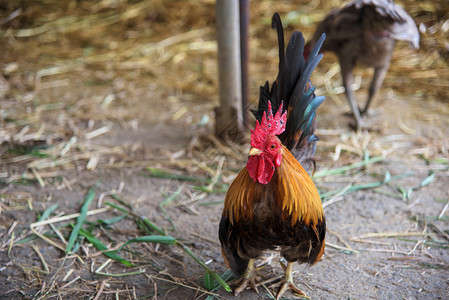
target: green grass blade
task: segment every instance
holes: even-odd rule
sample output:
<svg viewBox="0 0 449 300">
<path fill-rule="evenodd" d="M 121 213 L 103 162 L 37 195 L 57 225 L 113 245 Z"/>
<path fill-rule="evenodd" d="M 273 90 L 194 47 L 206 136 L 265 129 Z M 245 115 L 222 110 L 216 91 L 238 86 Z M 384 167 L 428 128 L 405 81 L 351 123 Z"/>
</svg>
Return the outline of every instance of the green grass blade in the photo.
<svg viewBox="0 0 449 300">
<path fill-rule="evenodd" d="M 148 218 L 142 217 L 141 216 L 141 220 L 147 227 L 161 235 L 166 235 L 166 233 L 159 227 L 152 222 L 147 219 Z"/>
<path fill-rule="evenodd" d="M 223 204 L 224 202 L 224 200 L 219 200 L 217 201 L 202 202 L 198 204 L 201 206 L 207 206 L 212 205 Z"/>
<path fill-rule="evenodd" d="M 13 243 L 17 245 L 20 244 L 25 243 L 33 240 L 37 238 L 39 238 L 35 235 L 31 235 L 31 236 L 24 238 L 16 242 Z M 46 236 L 45 233 L 44 236 Z"/>
<path fill-rule="evenodd" d="M 111 194 L 112 199 L 113 198 L 126 207 L 130 209 L 134 208 L 131 206 L 133 205 L 131 205 L 119 197 L 119 196 L 115 194 Z"/>
<path fill-rule="evenodd" d="M 151 177 L 168 179 L 172 179 L 180 181 L 188 181 L 192 182 L 197 181 L 205 181 L 205 179 L 201 178 L 191 177 L 193 176 L 188 176 L 173 174 L 167 172 L 159 169 L 150 168 L 146 168 L 146 169 L 149 173 L 143 175 Z"/>
<path fill-rule="evenodd" d="M 391 179 L 391 175 L 389 171 L 388 170 L 385 174 L 384 181 L 384 183 L 386 183 L 390 181 Z"/>
<path fill-rule="evenodd" d="M 228 292 L 232 292 L 232 291 L 228 284 L 216 273 L 207 266 L 191 249 L 179 242 L 175 243 L 179 246 L 190 256 L 208 272 L 212 275 L 215 280 Z"/>
<path fill-rule="evenodd" d="M 51 213 L 56 209 L 57 209 L 58 205 L 58 204 L 54 203 L 56 204 L 51 205 L 47 210 L 45 210 L 38 220 L 38 221 L 42 221 L 48 218 Z"/>
<path fill-rule="evenodd" d="M 146 254 L 144 254 L 130 250 L 131 249 L 123 249 L 123 251 L 127 252 L 133 255 L 134 256 L 138 257 L 143 261 L 149 265 L 153 268 L 158 272 L 162 271 L 163 269 L 160 267 L 159 266 L 157 262 L 150 259 L 148 258 Z"/>
<path fill-rule="evenodd" d="M 235 276 L 232 271 L 228 270 L 224 272 L 224 273 L 219 276 L 223 281 L 227 282 L 233 278 Z M 213 289 L 211 290 L 212 292 L 215 291 L 221 287 L 222 285 L 215 281 L 215 285 Z M 215 277 L 214 278 L 215 280 Z"/>
<path fill-rule="evenodd" d="M 315 173 L 313 177 L 314 178 L 326 176 L 331 175 L 341 174 L 351 170 L 371 164 L 376 163 L 385 159 L 385 156 L 378 156 L 376 157 L 370 158 L 366 160 L 342 167 L 333 169 L 320 171 Z"/>
<path fill-rule="evenodd" d="M 214 278 L 210 272 L 206 272 L 204 276 L 204 287 L 208 290 L 212 290 L 215 286 Z"/>
<path fill-rule="evenodd" d="M 79 231 L 85 221 L 90 203 L 91 203 L 95 196 L 95 189 L 93 186 L 88 192 L 85 198 L 84 204 L 81 208 L 80 214 L 69 238 L 68 245 L 67 243 L 66 249 L 66 253 L 70 253 L 76 240 L 78 236 Z"/>
<path fill-rule="evenodd" d="M 357 191 L 362 190 L 375 188 L 386 184 L 389 182 L 396 180 L 413 175 L 413 172 L 406 173 L 394 176 L 389 175 L 389 172 L 387 172 L 383 181 L 381 181 L 351 186 L 349 189 L 344 188 L 332 191 L 322 194 L 320 194 L 321 199 L 325 199 L 329 197 L 339 193 L 345 190 L 346 189 L 346 190 L 342 195 L 348 194 L 348 193 Z"/>
<path fill-rule="evenodd" d="M 145 270 L 140 270 L 140 271 L 124 273 L 117 274 L 111 273 L 99 272 L 95 272 L 95 274 L 100 275 L 112 277 L 117 277 L 132 276 L 142 274 L 146 272 Z"/>
<path fill-rule="evenodd" d="M 107 251 L 104 250 L 108 250 L 107 246 L 102 243 L 101 241 L 96 238 L 90 233 L 84 229 L 80 228 L 79 233 L 79 235 L 83 236 L 99 250 L 101 251 L 105 251 L 102 253 L 104 254 L 110 258 L 115 260 L 125 265 L 130 266 L 136 266 L 125 259 L 120 256 L 116 253 L 118 251 Z"/>
<path fill-rule="evenodd" d="M 176 238 L 170 236 L 164 235 L 165 236 L 157 235 L 152 235 L 148 236 L 142 236 L 134 238 L 128 241 L 122 246 L 118 249 L 120 250 L 127 245 L 133 243 L 151 243 L 170 244 L 175 244 L 176 240 Z"/>
<path fill-rule="evenodd" d="M 219 275 L 214 272 L 211 273 L 214 278 L 226 291 L 231 292 L 232 292 L 232 290 L 229 286 Z"/>
<path fill-rule="evenodd" d="M 194 186 L 193 189 L 196 190 L 208 193 L 215 194 L 226 193 L 228 189 L 228 187 L 221 188 L 211 189 L 206 186 Z"/>
<path fill-rule="evenodd" d="M 429 184 L 434 180 L 435 174 L 436 173 L 433 173 L 427 177 L 420 183 L 419 187 L 423 187 Z"/>
<path fill-rule="evenodd" d="M 125 214 L 112 218 L 104 220 L 102 219 L 98 220 L 98 223 L 104 225 L 111 225 L 120 221 L 126 217 L 128 216 L 128 214 Z"/>
<path fill-rule="evenodd" d="M 162 207 L 167 205 L 174 201 L 180 194 L 182 190 L 182 187 L 179 187 L 177 191 L 167 197 L 164 201 L 159 204 L 160 208 L 162 205 Z"/>
<path fill-rule="evenodd" d="M 449 164 L 449 159 L 443 158 L 436 158 L 435 161 L 435 163 L 445 164 Z"/>
<path fill-rule="evenodd" d="M 183 187 L 179 187 L 177 191 L 167 197 L 166 198 L 163 202 L 161 202 L 158 206 L 164 216 L 166 220 L 168 220 L 174 229 L 176 230 L 176 227 L 173 221 L 168 214 L 164 207 L 172 202 L 181 194 L 182 188 Z"/>
<path fill-rule="evenodd" d="M 159 235 L 151 235 L 140 237 L 135 238 L 130 240 L 126 243 L 119 249 L 121 249 L 125 246 L 131 243 L 138 242 L 148 242 L 155 243 L 174 244 L 179 247 L 205 269 L 215 280 L 221 286 L 229 292 L 232 291 L 228 284 L 217 274 L 204 263 L 191 249 L 187 247 L 175 238 L 168 235 L 162 229 L 152 222 L 146 218 L 138 215 L 132 212 L 132 210 L 127 212 L 135 218 L 138 225 L 141 228 L 145 231 L 155 232 Z M 125 209 L 111 203 L 106 202 L 104 203 L 119 210 L 125 212 Z M 161 206 L 163 206 L 173 201 L 170 197 L 164 201 Z M 105 256 L 106 254 L 111 252 L 105 252 Z"/>
<path fill-rule="evenodd" d="M 378 189 L 374 189 L 374 192 L 384 195 L 400 200 L 404 199 L 403 197 L 393 193 L 383 191 Z"/>
<path fill-rule="evenodd" d="M 113 203 L 106 201 L 104 204 L 109 206 L 122 212 L 128 214 L 129 212 L 128 210 L 117 205 Z"/>
</svg>

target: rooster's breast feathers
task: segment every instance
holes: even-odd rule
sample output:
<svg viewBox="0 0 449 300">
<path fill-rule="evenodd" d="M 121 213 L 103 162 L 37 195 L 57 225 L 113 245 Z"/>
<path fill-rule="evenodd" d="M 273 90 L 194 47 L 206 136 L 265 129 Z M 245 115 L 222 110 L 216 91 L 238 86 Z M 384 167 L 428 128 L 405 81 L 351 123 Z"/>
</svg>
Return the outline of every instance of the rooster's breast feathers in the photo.
<svg viewBox="0 0 449 300">
<path fill-rule="evenodd" d="M 271 193 L 274 198 L 275 205 L 283 211 L 284 219 L 288 216 L 291 216 L 292 225 L 299 221 L 303 222 L 307 225 L 316 225 L 323 217 L 323 210 L 319 194 L 311 178 L 300 164 L 285 146 L 282 150 L 282 163 L 276 170 L 272 180 L 269 184 L 265 185 L 258 183 L 254 183 L 250 177 L 246 167 L 241 170 L 231 185 L 225 199 L 224 214 L 232 223 L 244 220 L 252 220 L 255 213 L 254 208 L 256 203 L 263 200 L 265 194 Z"/>
</svg>

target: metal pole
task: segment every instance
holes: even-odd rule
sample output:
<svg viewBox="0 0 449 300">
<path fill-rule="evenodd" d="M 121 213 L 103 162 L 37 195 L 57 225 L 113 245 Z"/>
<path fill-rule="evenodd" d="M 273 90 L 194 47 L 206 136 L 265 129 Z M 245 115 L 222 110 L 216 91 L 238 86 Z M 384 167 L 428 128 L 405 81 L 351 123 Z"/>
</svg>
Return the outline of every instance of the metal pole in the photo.
<svg viewBox="0 0 449 300">
<path fill-rule="evenodd" d="M 241 72 L 240 49 L 239 22 L 239 9 L 238 0 L 216 0 L 216 19 L 218 46 L 219 80 L 219 85 L 220 106 L 216 108 L 216 134 L 223 137 L 236 136 L 242 131 L 242 111 L 241 88 Z"/>
<path fill-rule="evenodd" d="M 242 110 L 243 124 L 245 128 L 249 128 L 249 63 L 249 29 L 250 7 L 249 0 L 239 0 L 240 8 L 240 33 L 241 65 L 242 99 Z"/>
</svg>

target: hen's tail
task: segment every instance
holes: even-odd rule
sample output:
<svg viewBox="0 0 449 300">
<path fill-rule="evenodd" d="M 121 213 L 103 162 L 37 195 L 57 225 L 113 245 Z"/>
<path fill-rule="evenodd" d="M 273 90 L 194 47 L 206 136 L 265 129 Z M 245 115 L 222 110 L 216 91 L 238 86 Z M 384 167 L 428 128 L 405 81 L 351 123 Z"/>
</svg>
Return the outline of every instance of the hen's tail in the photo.
<svg viewBox="0 0 449 300">
<path fill-rule="evenodd" d="M 287 111 L 287 120 L 285 132 L 279 136 L 282 143 L 291 151 L 306 170 L 310 170 L 311 165 L 316 165 L 313 156 L 315 152 L 315 144 L 318 138 L 315 134 L 316 122 L 316 110 L 324 100 L 324 96 L 316 97 L 314 93 L 316 88 L 310 81 L 310 76 L 322 57 L 322 54 L 318 54 L 320 48 L 325 38 L 325 34 L 323 34 L 308 56 L 306 61 L 303 56 L 305 41 L 301 32 L 296 31 L 292 33 L 291 38 L 284 53 L 284 36 L 282 24 L 279 14 L 275 13 L 272 19 L 272 27 L 277 30 L 279 49 L 279 71 L 276 80 L 272 83 L 271 90 L 268 81 L 260 89 L 259 105 L 257 111 L 253 111 L 254 116 L 260 122 L 264 111 L 268 109 L 268 101 L 271 101 L 273 111 L 277 111 L 281 103 L 284 102 L 284 107 Z"/>
</svg>

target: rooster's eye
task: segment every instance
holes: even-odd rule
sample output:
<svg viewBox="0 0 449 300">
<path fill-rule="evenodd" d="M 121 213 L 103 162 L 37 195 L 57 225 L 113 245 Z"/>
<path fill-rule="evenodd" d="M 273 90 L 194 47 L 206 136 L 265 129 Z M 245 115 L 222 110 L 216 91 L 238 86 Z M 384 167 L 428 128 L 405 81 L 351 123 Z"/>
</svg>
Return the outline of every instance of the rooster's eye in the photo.
<svg viewBox="0 0 449 300">
<path fill-rule="evenodd" d="M 269 147 L 272 149 L 276 148 L 275 147 L 275 145 L 273 144 Z"/>
</svg>

